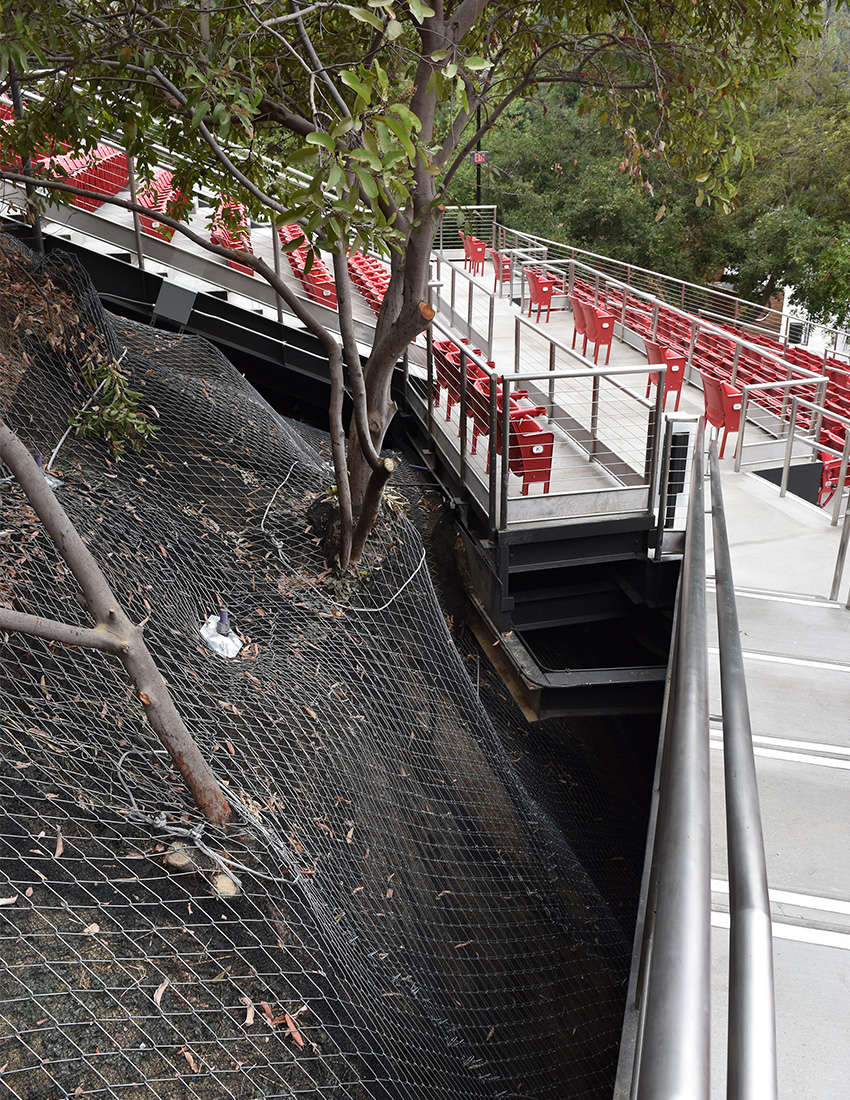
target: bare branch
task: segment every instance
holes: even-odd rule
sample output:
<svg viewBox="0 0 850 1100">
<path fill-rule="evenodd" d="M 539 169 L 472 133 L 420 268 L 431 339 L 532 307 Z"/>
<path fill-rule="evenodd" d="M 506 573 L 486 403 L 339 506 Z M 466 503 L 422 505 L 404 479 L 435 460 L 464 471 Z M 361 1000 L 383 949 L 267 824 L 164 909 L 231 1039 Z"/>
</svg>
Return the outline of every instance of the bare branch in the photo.
<svg viewBox="0 0 850 1100">
<path fill-rule="evenodd" d="M 212 824 L 224 824 L 231 818 L 231 812 L 219 783 L 182 720 L 165 683 L 144 641 L 142 631 L 127 618 L 97 563 L 56 498 L 26 447 L 4 422 L 0 419 L 0 458 L 11 470 L 56 547 L 82 589 L 89 612 L 99 625 L 93 630 L 75 629 L 61 622 L 53 640 L 82 646 L 96 634 L 98 643 L 94 648 L 116 653 L 124 666 L 151 725 L 168 751 L 187 784 L 199 809 Z M 39 625 L 46 629 L 49 620 L 23 616 L 31 628 Z M 16 613 L 1 609 L 9 623 Z M 111 648 L 101 643 L 104 636 L 110 639 Z"/>
<path fill-rule="evenodd" d="M 0 630 L 26 634 L 62 644 L 93 649 L 116 655 L 120 653 L 121 641 L 100 627 L 87 628 L 20 612 L 4 607 L 0 607 Z"/>
</svg>

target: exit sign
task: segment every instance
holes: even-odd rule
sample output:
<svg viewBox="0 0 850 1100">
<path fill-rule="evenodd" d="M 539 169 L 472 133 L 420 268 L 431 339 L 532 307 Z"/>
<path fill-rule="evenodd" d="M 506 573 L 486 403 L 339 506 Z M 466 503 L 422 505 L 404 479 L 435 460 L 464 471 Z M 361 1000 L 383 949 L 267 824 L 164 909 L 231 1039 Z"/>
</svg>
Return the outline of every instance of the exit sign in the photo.
<svg viewBox="0 0 850 1100">
<path fill-rule="evenodd" d="M 470 153 L 470 160 L 472 165 L 480 165 L 488 162 L 489 155 L 488 151 L 476 150 Z"/>
</svg>

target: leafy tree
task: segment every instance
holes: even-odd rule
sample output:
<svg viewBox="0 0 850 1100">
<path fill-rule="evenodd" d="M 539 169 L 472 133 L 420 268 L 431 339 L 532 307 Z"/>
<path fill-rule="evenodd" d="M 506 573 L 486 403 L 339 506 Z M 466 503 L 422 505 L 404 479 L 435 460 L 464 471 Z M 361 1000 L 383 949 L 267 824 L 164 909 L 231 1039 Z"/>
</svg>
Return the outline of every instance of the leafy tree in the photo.
<svg viewBox="0 0 850 1100">
<path fill-rule="evenodd" d="M 718 204 L 696 205 L 697 186 L 679 178 L 662 157 L 643 164 L 640 176 L 631 173 L 617 134 L 610 127 L 599 127 L 595 114 L 579 114 L 580 98 L 569 89 L 558 89 L 539 98 L 526 100 L 505 114 L 486 140 L 490 156 L 482 175 L 482 201 L 498 205 L 500 220 L 512 227 L 560 241 L 629 263 L 694 281 L 716 278 L 726 265 L 727 234 Z M 475 170 L 468 165 L 458 173 L 457 201 L 475 202 Z"/>
<path fill-rule="evenodd" d="M 731 266 L 736 269 L 739 293 L 765 301 L 781 286 L 794 287 L 795 298 L 818 321 L 850 322 L 850 236 L 847 227 L 850 207 L 850 12 L 825 6 L 823 35 L 803 49 L 795 65 L 759 97 L 751 110 L 747 136 L 753 151 L 753 169 L 741 179 L 733 221 Z"/>
<path fill-rule="evenodd" d="M 332 382 L 330 421 L 342 529 L 340 563 L 357 560 L 391 469 L 379 452 L 394 411 L 389 384 L 396 360 L 433 315 L 425 302 L 430 248 L 457 173 L 478 138 L 475 122 L 480 107 L 483 133 L 535 88 L 567 83 L 581 90 L 583 111 L 593 105 L 625 138 L 627 167 L 636 173 L 656 155 L 693 173 L 708 197 L 728 198 L 728 177 L 746 154 L 736 132 L 739 97 L 789 63 L 800 40 L 816 32 L 817 0 L 744 0 L 728 5 L 697 4 L 690 0 L 585 0 L 572 6 L 548 0 L 366 0 L 364 6 L 333 0 L 197 0 L 23 0 L 4 5 L 0 22 L 0 82 L 16 69 L 20 82 L 44 97 L 12 130 L 18 153 L 35 153 L 47 133 L 78 148 L 92 145 L 103 131 L 121 134 L 142 175 L 152 170 L 157 142 L 178 162 L 177 182 L 188 192 L 198 181 L 247 203 L 252 213 L 300 223 L 308 237 L 333 254 L 340 306 L 340 336 L 318 323 L 261 259 L 243 253 L 242 260 L 270 282 L 327 349 Z M 391 259 L 392 278 L 378 321 L 373 350 L 362 370 L 354 338 L 345 256 L 350 248 L 377 247 Z M 341 404 L 347 371 L 355 411 L 346 460 Z M 352 535 L 352 510 L 360 518 Z"/>
</svg>

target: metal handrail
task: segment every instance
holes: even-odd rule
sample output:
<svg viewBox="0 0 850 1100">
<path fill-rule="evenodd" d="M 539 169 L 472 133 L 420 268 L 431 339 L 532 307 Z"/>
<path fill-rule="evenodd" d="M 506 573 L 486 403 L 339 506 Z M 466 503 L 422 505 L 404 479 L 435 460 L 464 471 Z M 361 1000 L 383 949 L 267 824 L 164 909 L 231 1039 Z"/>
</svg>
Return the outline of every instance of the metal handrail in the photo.
<svg viewBox="0 0 850 1100">
<path fill-rule="evenodd" d="M 643 1022 L 636 1055 L 633 1096 L 638 1100 L 709 1100 L 710 894 L 709 742 L 706 634 L 705 541 L 703 518 L 703 425 L 700 426 L 694 460 L 687 539 L 681 577 L 673 680 L 665 739 L 660 800 L 653 850 L 650 888 L 655 892 L 654 914 L 649 910 L 640 998 Z"/>
<path fill-rule="evenodd" d="M 746 684 L 727 533 L 716 441 L 710 444 L 712 518 L 722 702 L 730 911 L 729 1001 L 727 1048 L 727 1097 L 731 1100 L 777 1100 L 775 1004 L 771 920 L 764 846 Z"/>
<path fill-rule="evenodd" d="M 654 807 L 651 860 L 645 872 L 638 935 L 639 949 L 633 969 L 624 1035 L 629 1036 L 629 1047 L 622 1052 L 616 1095 L 619 1100 L 707 1100 L 710 1093 L 709 1025 L 710 1003 L 710 938 L 709 749 L 705 593 L 705 536 L 703 516 L 703 424 L 694 460 L 687 539 L 677 609 Z M 726 1096 L 731 1100 L 777 1100 L 775 1008 L 770 907 L 746 687 L 715 441 L 709 449 L 723 721 L 730 901 L 730 953 Z"/>
</svg>

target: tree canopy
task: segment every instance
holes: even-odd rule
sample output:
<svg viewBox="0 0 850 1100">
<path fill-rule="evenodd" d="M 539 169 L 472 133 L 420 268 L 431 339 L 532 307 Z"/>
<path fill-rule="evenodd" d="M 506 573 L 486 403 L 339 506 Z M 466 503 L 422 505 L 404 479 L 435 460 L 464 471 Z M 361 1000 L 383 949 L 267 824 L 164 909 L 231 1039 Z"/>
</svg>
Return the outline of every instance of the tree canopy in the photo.
<svg viewBox="0 0 850 1100">
<path fill-rule="evenodd" d="M 142 178 L 151 172 L 163 145 L 177 165 L 176 182 L 187 194 L 199 183 L 244 201 L 252 214 L 301 224 L 307 237 L 332 253 L 340 300 L 340 335 L 321 325 L 256 256 L 246 262 L 275 285 L 328 350 L 333 384 L 331 426 L 343 518 L 363 505 L 369 484 L 386 476 L 379 451 L 394 409 L 389 385 L 395 361 L 430 318 L 425 301 L 431 244 L 460 168 L 478 139 L 536 88 L 567 84 L 579 89 L 578 109 L 619 130 L 632 176 L 657 159 L 692 175 L 705 197 L 728 201 L 732 175 L 748 154 L 739 134 L 741 110 L 748 94 L 790 63 L 800 42 L 817 33 L 819 0 L 743 0 L 722 6 L 688 0 L 586 0 L 571 6 L 556 0 L 366 0 L 362 6 L 337 0 L 196 0 L 22 0 L 3 7 L 0 40 L 0 88 L 12 75 L 43 98 L 6 135 L 22 154 L 37 152 L 47 134 L 82 149 L 111 132 L 129 148 Z M 362 372 L 352 323 L 344 258 L 350 248 L 375 247 L 391 258 L 392 278 L 379 318 L 372 352 Z M 355 406 L 346 473 L 340 398 L 347 383 Z"/>
</svg>

